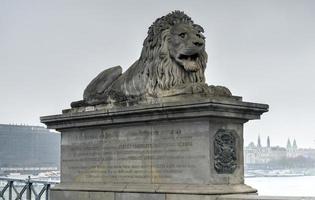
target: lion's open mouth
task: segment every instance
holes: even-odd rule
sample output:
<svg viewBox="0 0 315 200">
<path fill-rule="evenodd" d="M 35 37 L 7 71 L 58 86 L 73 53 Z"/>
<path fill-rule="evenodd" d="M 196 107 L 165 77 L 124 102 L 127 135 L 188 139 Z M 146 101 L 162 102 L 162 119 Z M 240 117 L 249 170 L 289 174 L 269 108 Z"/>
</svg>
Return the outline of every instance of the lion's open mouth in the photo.
<svg viewBox="0 0 315 200">
<path fill-rule="evenodd" d="M 180 60 L 183 60 L 196 61 L 196 59 L 200 56 L 198 54 L 188 55 L 180 54 L 179 57 Z"/>
<path fill-rule="evenodd" d="M 191 71 L 198 71 L 199 69 L 199 65 L 197 61 L 198 61 L 199 55 L 198 53 L 190 55 L 181 54 L 179 55 L 177 60 L 179 61 L 182 66 L 186 69 L 184 70 Z"/>
</svg>

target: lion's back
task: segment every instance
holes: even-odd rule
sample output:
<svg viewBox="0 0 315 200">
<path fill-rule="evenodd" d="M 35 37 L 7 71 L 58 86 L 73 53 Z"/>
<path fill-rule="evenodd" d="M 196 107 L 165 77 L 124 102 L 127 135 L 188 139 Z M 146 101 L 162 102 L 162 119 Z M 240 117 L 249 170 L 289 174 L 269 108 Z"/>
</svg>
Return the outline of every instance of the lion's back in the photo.
<svg viewBox="0 0 315 200">
<path fill-rule="evenodd" d="M 146 86 L 147 80 L 145 76 L 143 67 L 138 60 L 132 65 L 132 66 L 127 69 L 127 71 L 122 74 L 113 84 L 111 88 L 112 92 L 118 94 L 116 93 L 121 93 L 118 95 L 123 95 L 127 97 L 132 96 L 139 96 L 145 94 L 146 90 Z"/>
</svg>

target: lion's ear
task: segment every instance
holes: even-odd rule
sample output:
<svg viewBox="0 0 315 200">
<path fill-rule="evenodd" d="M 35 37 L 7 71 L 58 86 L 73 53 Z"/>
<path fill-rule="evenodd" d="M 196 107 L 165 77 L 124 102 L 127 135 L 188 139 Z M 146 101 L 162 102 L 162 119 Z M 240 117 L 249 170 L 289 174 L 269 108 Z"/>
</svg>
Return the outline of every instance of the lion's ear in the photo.
<svg viewBox="0 0 315 200">
<path fill-rule="evenodd" d="M 193 28 L 199 32 L 202 32 L 203 34 L 204 30 L 202 26 L 201 28 L 201 26 L 197 24 L 193 24 Z"/>
</svg>

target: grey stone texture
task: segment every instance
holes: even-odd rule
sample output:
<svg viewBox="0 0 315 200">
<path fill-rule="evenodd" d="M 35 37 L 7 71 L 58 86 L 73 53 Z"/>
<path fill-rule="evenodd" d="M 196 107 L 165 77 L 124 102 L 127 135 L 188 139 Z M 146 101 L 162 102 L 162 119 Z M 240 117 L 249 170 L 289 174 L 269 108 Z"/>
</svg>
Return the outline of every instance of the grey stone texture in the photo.
<svg viewBox="0 0 315 200">
<path fill-rule="evenodd" d="M 112 192 L 92 192 L 74 191 L 60 191 L 52 190 L 51 192 L 50 199 L 57 200 L 115 200 L 115 194 Z"/>
<path fill-rule="evenodd" d="M 235 170 L 237 167 L 237 145 L 238 137 L 239 137 L 236 131 L 234 130 L 223 129 L 219 129 L 215 135 L 213 140 L 214 150 L 214 167 L 217 173 L 223 174 L 227 173 L 228 174 L 232 174 Z"/>
<path fill-rule="evenodd" d="M 315 197 L 302 197 L 294 196 L 296 197 L 280 196 L 268 196 L 250 195 L 222 195 L 217 198 L 217 200 L 315 200 Z"/>
<path fill-rule="evenodd" d="M 200 25 L 194 23 L 191 18 L 181 11 L 176 11 L 157 19 L 149 28 L 148 34 L 143 43 L 143 48 L 139 59 L 122 74 L 122 68 L 118 66 L 107 69 L 102 72 L 89 83 L 84 92 L 83 96 L 83 100 L 71 103 L 71 107 L 80 107 L 103 104 L 138 102 L 146 99 L 180 95 L 181 94 L 202 94 L 210 96 L 231 96 L 231 92 L 226 88 L 222 86 L 208 86 L 205 82 L 205 77 L 204 73 L 206 66 L 207 58 L 207 54 L 205 50 L 205 38 L 202 34 L 204 31 Z"/>
<path fill-rule="evenodd" d="M 175 194 L 153 193 L 132 193 L 96 192 L 69 191 L 57 191 L 53 190 L 51 193 L 51 199 L 66 200 L 315 200 L 315 197 L 298 197 L 276 196 L 259 196 L 256 194 L 245 194 L 223 195 L 209 195 L 187 194 Z"/>
<path fill-rule="evenodd" d="M 179 194 L 167 194 L 166 196 L 166 200 L 216 200 L 218 197 L 218 195 L 189 195 L 185 194 L 187 195 Z"/>
<path fill-rule="evenodd" d="M 93 128 L 83 128 L 79 130 L 67 130 L 62 133 L 61 151 L 62 151 L 61 157 L 62 183 L 137 183 L 160 184 L 182 183 L 183 184 L 217 184 L 242 183 L 243 179 L 239 178 L 243 173 L 240 167 L 235 170 L 235 173 L 221 174 L 216 173 L 213 169 L 214 164 L 213 153 L 213 140 L 214 136 L 209 133 L 217 131 L 210 128 L 211 120 L 197 119 L 193 120 L 187 119 L 179 121 L 172 121 L 155 123 L 144 125 L 129 125 L 125 127 Z M 234 127 L 235 130 L 239 130 L 239 138 L 241 137 L 242 131 L 241 125 L 237 122 L 230 121 L 229 127 Z M 237 146 L 237 157 L 241 160 L 241 152 Z M 239 166 L 243 164 L 237 160 Z"/>
<path fill-rule="evenodd" d="M 268 110 L 268 105 L 243 102 L 234 98 L 228 99 L 200 98 L 191 96 L 191 98 L 180 102 L 172 101 L 166 102 L 162 101 L 150 104 L 125 107 L 117 107 L 107 108 L 93 107 L 90 111 L 77 109 L 65 110 L 63 114 L 43 117 L 40 120 L 48 126 L 61 132 L 61 183 L 52 189 L 52 200 L 59 199 L 76 198 L 76 191 L 84 192 L 78 196 L 89 198 L 93 195 L 109 195 L 108 200 L 112 194 L 117 198 L 125 199 L 132 198 L 141 199 L 151 195 L 150 199 L 179 199 L 213 199 L 216 195 L 246 193 L 255 193 L 256 190 L 244 184 L 243 153 L 243 124 L 249 120 L 259 118 L 261 114 Z M 220 130 L 232 131 L 235 136 L 234 147 L 236 168 L 232 171 L 218 173 L 215 168 L 214 157 L 215 135 Z"/>
<path fill-rule="evenodd" d="M 165 195 L 166 194 L 161 194 L 143 193 L 116 193 L 115 198 L 115 200 L 166 200 Z"/>
</svg>

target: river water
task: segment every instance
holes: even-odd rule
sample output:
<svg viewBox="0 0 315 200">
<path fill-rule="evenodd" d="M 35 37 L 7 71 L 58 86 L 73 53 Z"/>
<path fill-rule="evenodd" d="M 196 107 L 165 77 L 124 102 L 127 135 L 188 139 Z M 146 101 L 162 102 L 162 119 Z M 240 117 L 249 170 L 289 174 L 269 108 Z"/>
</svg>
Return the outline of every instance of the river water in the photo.
<svg viewBox="0 0 315 200">
<path fill-rule="evenodd" d="M 259 195 L 263 195 L 284 196 L 314 196 L 315 198 L 315 176 L 298 176 L 296 177 L 261 177 L 245 178 L 245 183 L 248 185 L 253 187 L 257 189 Z"/>
</svg>

